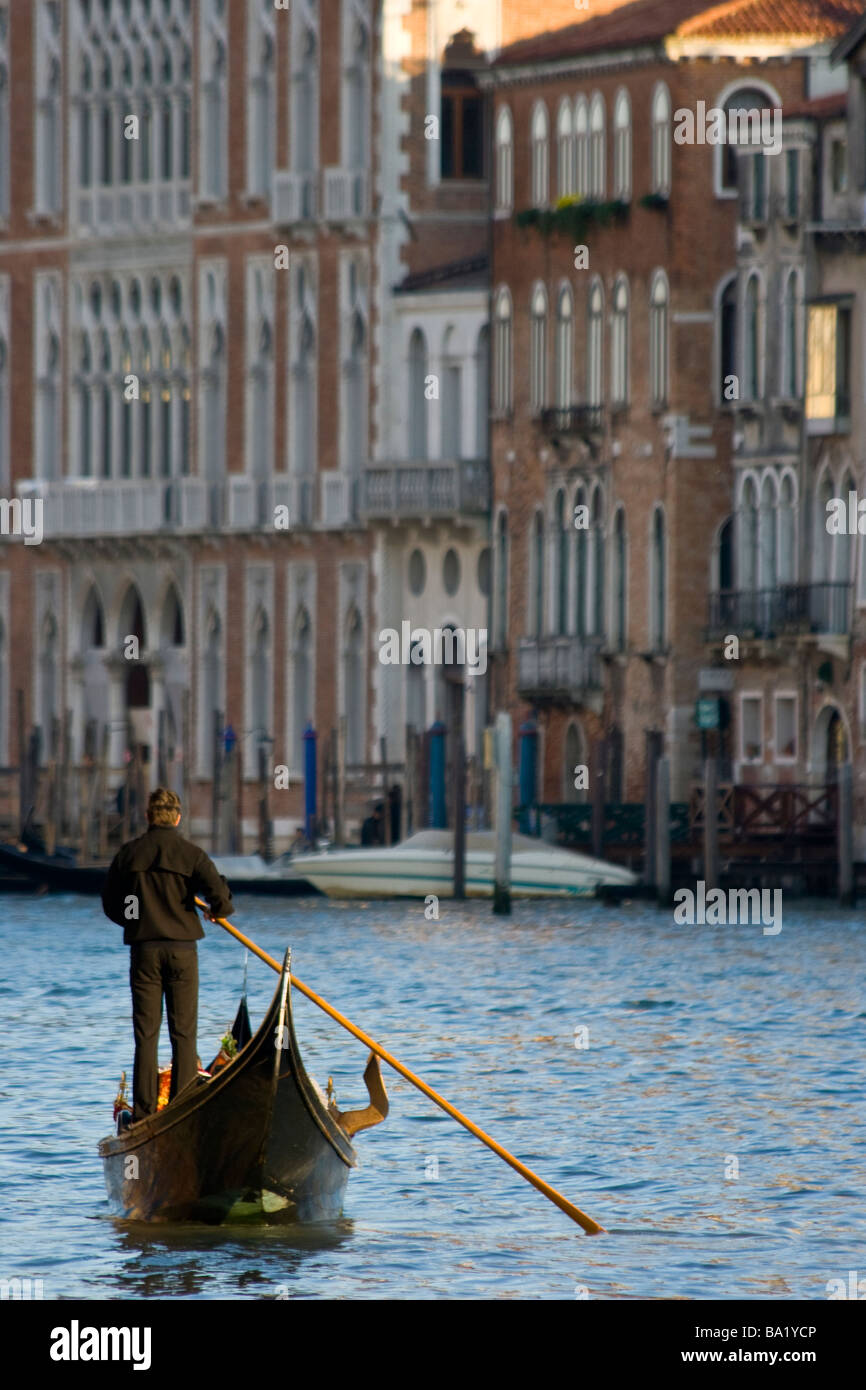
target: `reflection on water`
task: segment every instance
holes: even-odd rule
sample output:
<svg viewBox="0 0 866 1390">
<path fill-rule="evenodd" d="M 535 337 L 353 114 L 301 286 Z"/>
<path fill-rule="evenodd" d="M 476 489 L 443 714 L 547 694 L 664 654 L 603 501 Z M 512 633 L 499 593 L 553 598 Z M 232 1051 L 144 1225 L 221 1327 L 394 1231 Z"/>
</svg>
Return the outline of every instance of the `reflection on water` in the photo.
<svg viewBox="0 0 866 1390">
<path fill-rule="evenodd" d="M 386 1122 L 356 1139 L 361 1167 L 350 1174 L 343 1219 L 330 1227 L 141 1226 L 110 1220 L 96 1145 L 109 1131 L 119 1072 L 132 1070 L 126 951 L 92 899 L 12 896 L 0 899 L 0 1006 L 2 1010 L 0 1278 L 42 1277 L 46 1298 L 573 1297 L 580 1286 L 592 1297 L 825 1298 L 827 1281 L 863 1267 L 866 1125 L 863 1120 L 866 941 L 859 916 L 819 904 L 785 904 L 784 931 L 772 938 L 750 928 L 677 927 L 669 914 L 644 905 L 517 904 L 512 919 L 494 918 L 487 903 L 442 904 L 439 922 L 425 921 L 422 903 L 370 904 L 240 899 L 237 921 L 276 958 L 291 943 L 294 971 L 609 1230 L 588 1240 L 556 1209 L 401 1078 L 383 1069 L 392 1107 Z M 296 992 L 296 1027 L 306 1067 L 322 1086 L 332 1076 L 341 1110 L 364 1106 L 365 1049 Z M 243 978 L 242 949 L 213 926 L 201 947 L 200 1050 L 210 1056 L 234 1017 Z M 254 1026 L 269 1003 L 276 977 L 251 959 L 248 990 Z"/>
<path fill-rule="evenodd" d="M 285 1271 L 287 1287 L 296 1284 L 307 1261 L 322 1252 L 338 1250 L 352 1240 L 353 1221 L 344 1217 L 335 1223 L 287 1227 L 265 1226 L 231 1230 L 191 1224 L 155 1226 L 109 1220 L 116 1233 L 115 1250 L 123 1258 L 115 1289 L 116 1296 L 157 1299 L 206 1297 L 212 1290 L 215 1269 L 220 1271 L 225 1290 L 222 1296 L 275 1296 L 273 1269 L 277 1261 Z"/>
</svg>

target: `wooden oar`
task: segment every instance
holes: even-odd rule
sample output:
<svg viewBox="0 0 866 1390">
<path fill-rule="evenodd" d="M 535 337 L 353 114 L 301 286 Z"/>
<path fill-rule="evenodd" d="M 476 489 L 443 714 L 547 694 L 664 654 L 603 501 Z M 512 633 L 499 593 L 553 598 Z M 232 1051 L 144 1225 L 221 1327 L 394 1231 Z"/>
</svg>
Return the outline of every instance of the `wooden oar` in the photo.
<svg viewBox="0 0 866 1390">
<path fill-rule="evenodd" d="M 289 975 L 292 986 L 311 1000 L 441 1108 L 479 1139 L 589 1234 L 603 1233 L 604 1228 L 583 1212 L 526 1166 L 366 1033 L 293 975 Z M 280 964 L 224 918 L 212 918 L 207 904 L 196 897 L 196 904 L 204 910 L 210 920 L 215 921 L 275 971 L 281 973 Z"/>
</svg>

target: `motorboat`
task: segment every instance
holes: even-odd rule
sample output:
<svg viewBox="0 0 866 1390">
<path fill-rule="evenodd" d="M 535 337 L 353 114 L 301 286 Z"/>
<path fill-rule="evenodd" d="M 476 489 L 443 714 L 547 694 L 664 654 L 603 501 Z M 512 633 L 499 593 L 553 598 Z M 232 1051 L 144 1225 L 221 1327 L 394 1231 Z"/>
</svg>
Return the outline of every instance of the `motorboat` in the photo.
<svg viewBox="0 0 866 1390">
<path fill-rule="evenodd" d="M 389 847 L 361 847 L 293 857 L 295 871 L 327 896 L 338 898 L 453 896 L 454 851 L 452 831 L 427 829 Z M 528 836 L 513 834 L 511 848 L 511 894 L 516 897 L 588 897 L 605 888 L 626 889 L 637 884 L 639 879 L 628 868 L 567 850 Z M 465 887 L 467 897 L 492 897 L 496 835 L 492 830 L 466 834 Z"/>
</svg>

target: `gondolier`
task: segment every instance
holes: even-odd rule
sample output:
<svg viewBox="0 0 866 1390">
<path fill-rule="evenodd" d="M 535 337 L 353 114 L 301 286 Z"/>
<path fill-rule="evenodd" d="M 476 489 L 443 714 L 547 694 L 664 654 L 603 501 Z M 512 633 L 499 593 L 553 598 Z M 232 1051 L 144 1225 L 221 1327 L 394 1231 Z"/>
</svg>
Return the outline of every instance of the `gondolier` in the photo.
<svg viewBox="0 0 866 1390">
<path fill-rule="evenodd" d="M 158 1083 L 157 1056 L 164 994 L 172 1049 L 171 1099 L 195 1078 L 198 1070 L 196 1045 L 198 984 L 197 940 L 205 936 L 193 902 L 197 894 L 209 903 L 212 919 L 229 916 L 234 909 L 228 885 L 205 852 L 178 834 L 182 803 L 173 791 L 160 787 L 150 794 L 147 811 L 148 829 L 143 835 L 122 846 L 109 869 L 101 896 L 106 917 L 124 928 L 124 943 L 130 946 L 130 976 L 135 1044 L 132 1123 L 138 1122 L 157 1110 Z"/>
</svg>

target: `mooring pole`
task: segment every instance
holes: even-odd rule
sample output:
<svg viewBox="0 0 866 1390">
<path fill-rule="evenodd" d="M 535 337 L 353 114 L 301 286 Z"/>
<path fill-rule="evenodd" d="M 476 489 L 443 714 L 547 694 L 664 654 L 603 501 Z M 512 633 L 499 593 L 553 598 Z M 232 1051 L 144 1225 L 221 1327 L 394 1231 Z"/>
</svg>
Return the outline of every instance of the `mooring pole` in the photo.
<svg viewBox="0 0 866 1390">
<path fill-rule="evenodd" d="M 854 906 L 855 897 L 853 867 L 853 795 L 852 764 L 848 761 L 838 767 L 837 793 L 838 797 L 838 892 L 840 905 Z"/>
<path fill-rule="evenodd" d="M 704 782 L 704 851 L 703 874 L 707 891 L 718 887 L 719 869 L 719 836 L 717 794 L 718 768 L 717 761 L 713 756 L 705 761 Z"/>
<path fill-rule="evenodd" d="M 670 834 L 670 763 L 668 757 L 659 757 L 656 768 L 656 878 L 657 900 L 660 905 L 669 906 L 671 899 L 671 857 Z"/>
<path fill-rule="evenodd" d="M 511 715 L 501 711 L 496 718 L 495 740 L 496 794 L 496 841 L 493 894 L 493 910 L 495 914 L 511 915 L 511 821 L 512 799 L 512 734 Z"/>
</svg>

